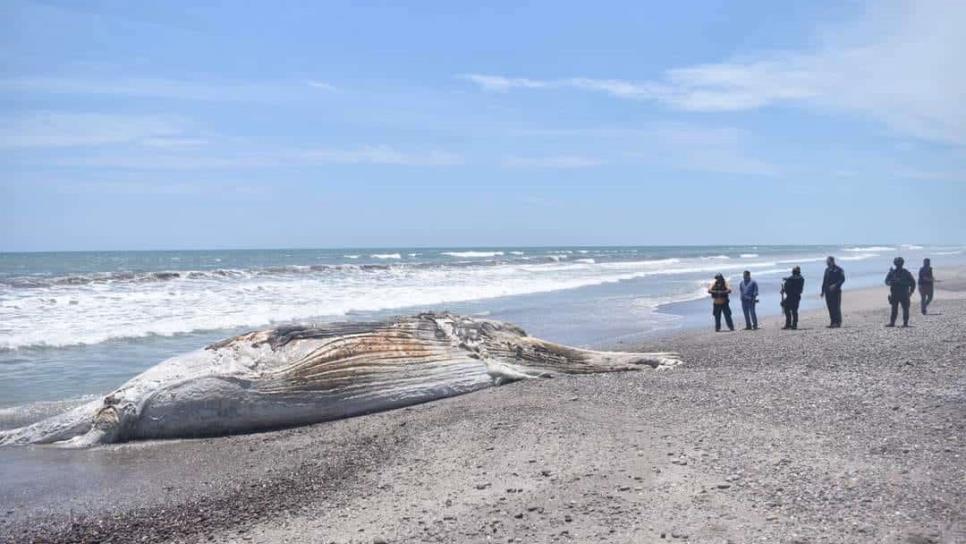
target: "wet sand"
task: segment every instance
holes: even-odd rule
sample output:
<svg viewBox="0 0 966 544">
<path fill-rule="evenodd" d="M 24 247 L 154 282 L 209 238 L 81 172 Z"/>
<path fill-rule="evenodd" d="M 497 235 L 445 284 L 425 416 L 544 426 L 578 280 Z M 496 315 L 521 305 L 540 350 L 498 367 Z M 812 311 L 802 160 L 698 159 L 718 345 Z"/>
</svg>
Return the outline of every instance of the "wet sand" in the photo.
<svg viewBox="0 0 966 544">
<path fill-rule="evenodd" d="M 780 331 L 778 319 L 766 319 L 760 331 L 727 333 L 690 331 L 641 346 L 643 350 L 674 349 L 684 354 L 686 365 L 669 371 L 614 374 L 529 381 L 405 409 L 297 429 L 216 439 L 137 443 L 78 451 L 42 448 L 0 449 L 0 541 L 23 542 L 586 542 L 848 542 L 949 543 L 966 541 L 966 321 L 966 272 L 945 274 L 930 316 L 914 315 L 910 329 L 886 329 L 885 289 L 845 293 L 843 329 L 827 329 L 824 311 L 804 314 L 798 331 Z"/>
</svg>

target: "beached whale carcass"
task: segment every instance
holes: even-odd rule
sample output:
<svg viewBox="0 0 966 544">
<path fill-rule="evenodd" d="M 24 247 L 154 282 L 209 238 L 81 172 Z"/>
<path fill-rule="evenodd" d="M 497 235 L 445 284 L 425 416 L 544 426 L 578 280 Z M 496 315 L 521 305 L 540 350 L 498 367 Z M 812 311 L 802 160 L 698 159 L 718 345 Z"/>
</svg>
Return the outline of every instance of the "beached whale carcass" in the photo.
<svg viewBox="0 0 966 544">
<path fill-rule="evenodd" d="M 323 422 L 448 397 L 527 378 L 671 367 L 681 362 L 673 353 L 633 353 L 592 351 L 568 347 L 529 337 L 520 327 L 498 321 L 429 313 L 379 322 L 289 326 L 247 333 L 163 362 L 141 374 L 107 396 L 60 415 L 17 429 L 0 432 L 0 445 L 59 443 L 79 447 L 138 439 L 196 437 L 233 434 Z"/>
</svg>

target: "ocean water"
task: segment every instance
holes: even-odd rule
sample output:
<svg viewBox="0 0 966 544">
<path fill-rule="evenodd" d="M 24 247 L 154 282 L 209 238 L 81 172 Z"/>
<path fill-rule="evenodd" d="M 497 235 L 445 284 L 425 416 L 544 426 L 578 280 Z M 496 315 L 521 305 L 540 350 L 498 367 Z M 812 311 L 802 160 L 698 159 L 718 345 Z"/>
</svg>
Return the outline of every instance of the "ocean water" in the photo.
<svg viewBox="0 0 966 544">
<path fill-rule="evenodd" d="M 737 283 L 742 270 L 751 270 L 762 288 L 760 314 L 778 313 L 778 283 L 794 264 L 802 265 L 807 281 L 805 307 L 815 306 L 825 255 L 837 255 L 848 276 L 846 289 L 880 284 L 895 254 L 903 254 L 915 269 L 923 256 L 933 257 L 935 267 L 966 262 L 964 247 L 866 246 L 807 246 L 423 248 L 32 253 L 0 254 L 0 428 L 22 423 L 59 410 L 83 398 L 104 393 L 164 359 L 246 330 L 284 323 L 369 319 L 428 310 L 446 310 L 513 321 L 531 334 L 567 344 L 591 347 L 621 347 L 673 329 L 710 325 L 710 308 L 704 288 L 714 273 L 721 272 Z"/>
</svg>

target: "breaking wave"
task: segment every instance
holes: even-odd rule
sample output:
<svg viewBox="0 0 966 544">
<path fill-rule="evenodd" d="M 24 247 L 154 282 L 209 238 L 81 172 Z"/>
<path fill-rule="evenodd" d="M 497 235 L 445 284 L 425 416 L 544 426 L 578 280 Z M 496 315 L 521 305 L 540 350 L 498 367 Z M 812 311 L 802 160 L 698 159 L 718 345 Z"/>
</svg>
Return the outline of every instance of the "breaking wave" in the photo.
<svg viewBox="0 0 966 544">
<path fill-rule="evenodd" d="M 443 252 L 440 254 L 452 257 L 463 258 L 479 258 L 488 257 L 503 256 L 505 252 L 499 251 L 465 251 L 461 252 Z"/>
<path fill-rule="evenodd" d="M 349 313 L 427 307 L 442 304 L 572 289 L 655 275 L 670 275 L 753 267 L 774 266 L 774 263 L 728 263 L 691 258 L 601 262 L 588 257 L 568 262 L 565 255 L 545 255 L 545 262 L 481 263 L 346 264 L 198 271 L 93 274 L 37 278 L 5 278 L 6 286 L 0 284 L 0 322 L 3 326 L 0 349 L 95 344 L 115 339 L 185 334 L 191 332 L 263 326 L 299 320 L 337 319 Z"/>
<path fill-rule="evenodd" d="M 883 246 L 870 246 L 868 247 L 859 247 L 843 248 L 843 251 L 850 252 L 864 253 L 865 252 L 893 251 L 897 249 L 895 247 Z"/>
</svg>

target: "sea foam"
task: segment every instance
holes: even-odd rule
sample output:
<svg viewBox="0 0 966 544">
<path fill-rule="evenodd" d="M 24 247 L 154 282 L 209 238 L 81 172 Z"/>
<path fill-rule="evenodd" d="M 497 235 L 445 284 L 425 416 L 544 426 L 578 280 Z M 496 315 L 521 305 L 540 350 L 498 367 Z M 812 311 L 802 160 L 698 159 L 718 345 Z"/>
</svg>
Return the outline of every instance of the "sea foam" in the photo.
<svg viewBox="0 0 966 544">
<path fill-rule="evenodd" d="M 682 274 L 764 266 L 768 263 L 735 264 L 676 258 L 652 260 L 597 262 L 585 257 L 578 262 L 530 262 L 435 265 L 424 263 L 405 264 L 286 266 L 200 274 L 180 273 L 177 278 L 160 281 L 73 282 L 1 288 L 0 295 L 0 321 L 6 330 L 0 340 L 0 349 L 95 344 L 119 338 L 175 335 L 193 332 L 255 327 L 308 319 L 338 319 L 349 313 L 433 306 L 449 303 L 572 289 L 655 275 Z"/>
</svg>

